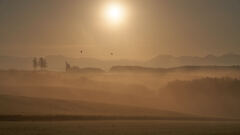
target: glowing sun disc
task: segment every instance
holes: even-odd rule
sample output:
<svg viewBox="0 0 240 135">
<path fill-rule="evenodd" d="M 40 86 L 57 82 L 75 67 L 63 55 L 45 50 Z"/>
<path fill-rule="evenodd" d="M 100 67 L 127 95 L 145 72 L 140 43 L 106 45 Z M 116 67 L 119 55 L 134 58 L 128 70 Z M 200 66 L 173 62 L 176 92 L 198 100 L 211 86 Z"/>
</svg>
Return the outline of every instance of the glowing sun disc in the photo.
<svg viewBox="0 0 240 135">
<path fill-rule="evenodd" d="M 116 3 L 111 3 L 113 4 L 110 4 L 106 7 L 105 14 L 107 21 L 111 22 L 112 23 L 121 23 L 119 22 L 123 21 L 124 14 L 124 10 L 122 6 L 121 5 Z"/>
</svg>

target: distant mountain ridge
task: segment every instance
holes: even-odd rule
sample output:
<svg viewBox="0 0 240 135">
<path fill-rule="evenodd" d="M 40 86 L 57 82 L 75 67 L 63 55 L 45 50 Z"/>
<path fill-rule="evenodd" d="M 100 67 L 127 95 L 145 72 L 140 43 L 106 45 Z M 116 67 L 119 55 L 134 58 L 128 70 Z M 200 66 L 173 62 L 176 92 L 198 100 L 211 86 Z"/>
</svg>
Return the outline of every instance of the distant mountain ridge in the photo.
<svg viewBox="0 0 240 135">
<path fill-rule="evenodd" d="M 177 57 L 170 55 L 159 55 L 149 60 L 145 61 L 123 60 L 102 60 L 95 58 L 90 58 L 86 57 L 78 58 L 67 57 L 62 55 L 49 55 L 44 57 L 47 59 L 48 65 L 48 70 L 60 71 L 64 71 L 65 69 L 65 63 L 66 61 L 72 65 L 73 66 L 79 66 L 80 68 L 91 67 L 106 69 L 108 69 L 112 67 L 117 65 L 122 66 L 130 66 L 153 67 L 160 67 L 164 68 L 184 66 L 188 65 L 191 66 L 225 66 L 240 65 L 240 55 L 238 54 L 237 54 L 230 53 L 219 56 L 211 55 L 204 56 L 206 57 L 190 56 L 183 56 Z M 32 70 L 32 57 L 26 57 L 4 56 L 0 56 L 0 69 L 9 69 L 28 70 Z"/>
<path fill-rule="evenodd" d="M 170 55 L 159 55 L 146 62 L 145 64 L 151 67 L 174 67 L 188 65 L 195 65 L 202 66 L 211 65 L 224 66 L 239 65 L 240 63 L 240 55 L 231 53 L 230 53 L 219 56 L 211 55 L 204 56 L 206 57 L 188 56 L 183 56 L 177 57 Z"/>
<path fill-rule="evenodd" d="M 212 72 L 221 71 L 240 71 L 240 66 L 236 66 L 238 65 L 234 66 L 183 66 L 168 68 L 158 68 L 150 67 L 132 66 L 113 66 L 110 70 L 110 72 L 134 72 L 157 73 L 163 73 L 179 71 L 185 71 L 189 72 L 194 71 L 214 71 Z"/>
</svg>

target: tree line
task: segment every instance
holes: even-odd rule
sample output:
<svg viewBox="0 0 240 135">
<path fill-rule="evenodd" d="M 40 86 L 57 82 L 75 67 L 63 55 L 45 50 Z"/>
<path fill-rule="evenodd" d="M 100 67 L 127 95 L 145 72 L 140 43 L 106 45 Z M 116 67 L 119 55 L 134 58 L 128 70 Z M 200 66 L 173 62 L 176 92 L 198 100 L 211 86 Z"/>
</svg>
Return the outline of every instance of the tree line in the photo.
<svg viewBox="0 0 240 135">
<path fill-rule="evenodd" d="M 40 58 L 34 57 L 32 61 L 32 63 L 34 71 L 37 71 L 39 68 L 41 71 L 46 70 L 46 69 L 48 65 L 47 64 L 47 60 L 43 57 L 38 57 Z M 74 69 L 80 69 L 76 66 L 72 67 L 71 66 L 68 62 L 65 62 L 66 66 L 65 70 L 67 71 L 65 72 L 68 72 Z"/>
<path fill-rule="evenodd" d="M 39 69 L 43 71 L 44 70 L 46 70 L 47 66 L 47 60 L 43 57 L 39 57 L 41 58 L 34 57 L 32 63 L 33 61 L 33 67 L 35 71 L 39 68 Z"/>
</svg>

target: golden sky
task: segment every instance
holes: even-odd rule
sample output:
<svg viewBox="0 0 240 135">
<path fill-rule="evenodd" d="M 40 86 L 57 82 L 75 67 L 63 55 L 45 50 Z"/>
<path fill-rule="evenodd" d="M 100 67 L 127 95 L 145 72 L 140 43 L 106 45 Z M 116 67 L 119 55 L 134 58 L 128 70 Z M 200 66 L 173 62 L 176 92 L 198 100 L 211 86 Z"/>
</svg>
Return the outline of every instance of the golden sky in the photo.
<svg viewBox="0 0 240 135">
<path fill-rule="evenodd" d="M 107 58 L 122 59 L 148 59 L 159 54 L 168 54 L 177 56 L 182 55 L 196 55 L 219 54 L 231 52 L 240 53 L 240 0 L 143 0 L 122 0 L 118 1 L 96 0 L 13 0 L 0 0 L 0 55 L 31 56 L 37 56 L 53 54 L 60 54 L 75 57 L 94 57 L 103 59 Z M 118 3 L 124 12 L 121 22 L 114 24 L 107 18 L 103 15 L 109 3 Z M 79 54 L 80 50 L 84 50 L 84 54 Z M 114 56 L 108 56 L 113 51 Z"/>
</svg>

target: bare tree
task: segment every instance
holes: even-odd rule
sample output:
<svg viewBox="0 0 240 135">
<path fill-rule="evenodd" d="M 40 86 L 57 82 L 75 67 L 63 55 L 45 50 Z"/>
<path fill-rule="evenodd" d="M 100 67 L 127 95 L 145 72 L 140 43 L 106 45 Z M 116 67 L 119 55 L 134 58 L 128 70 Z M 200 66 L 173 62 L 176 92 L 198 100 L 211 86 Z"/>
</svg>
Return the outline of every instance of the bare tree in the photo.
<svg viewBox="0 0 240 135">
<path fill-rule="evenodd" d="M 47 61 L 48 60 L 44 59 L 43 64 L 43 68 L 46 69 L 47 67 Z"/>
<path fill-rule="evenodd" d="M 33 63 L 33 67 L 35 72 L 38 66 L 38 62 L 36 57 L 34 57 L 32 61 Z"/>
<path fill-rule="evenodd" d="M 66 68 L 66 72 L 70 71 L 71 69 L 71 67 L 69 63 L 67 62 L 65 62 Z"/>
<path fill-rule="evenodd" d="M 45 59 L 42 57 L 40 57 L 39 60 L 39 65 L 42 71 L 43 70 L 47 68 L 47 63 L 46 59 Z"/>
</svg>

